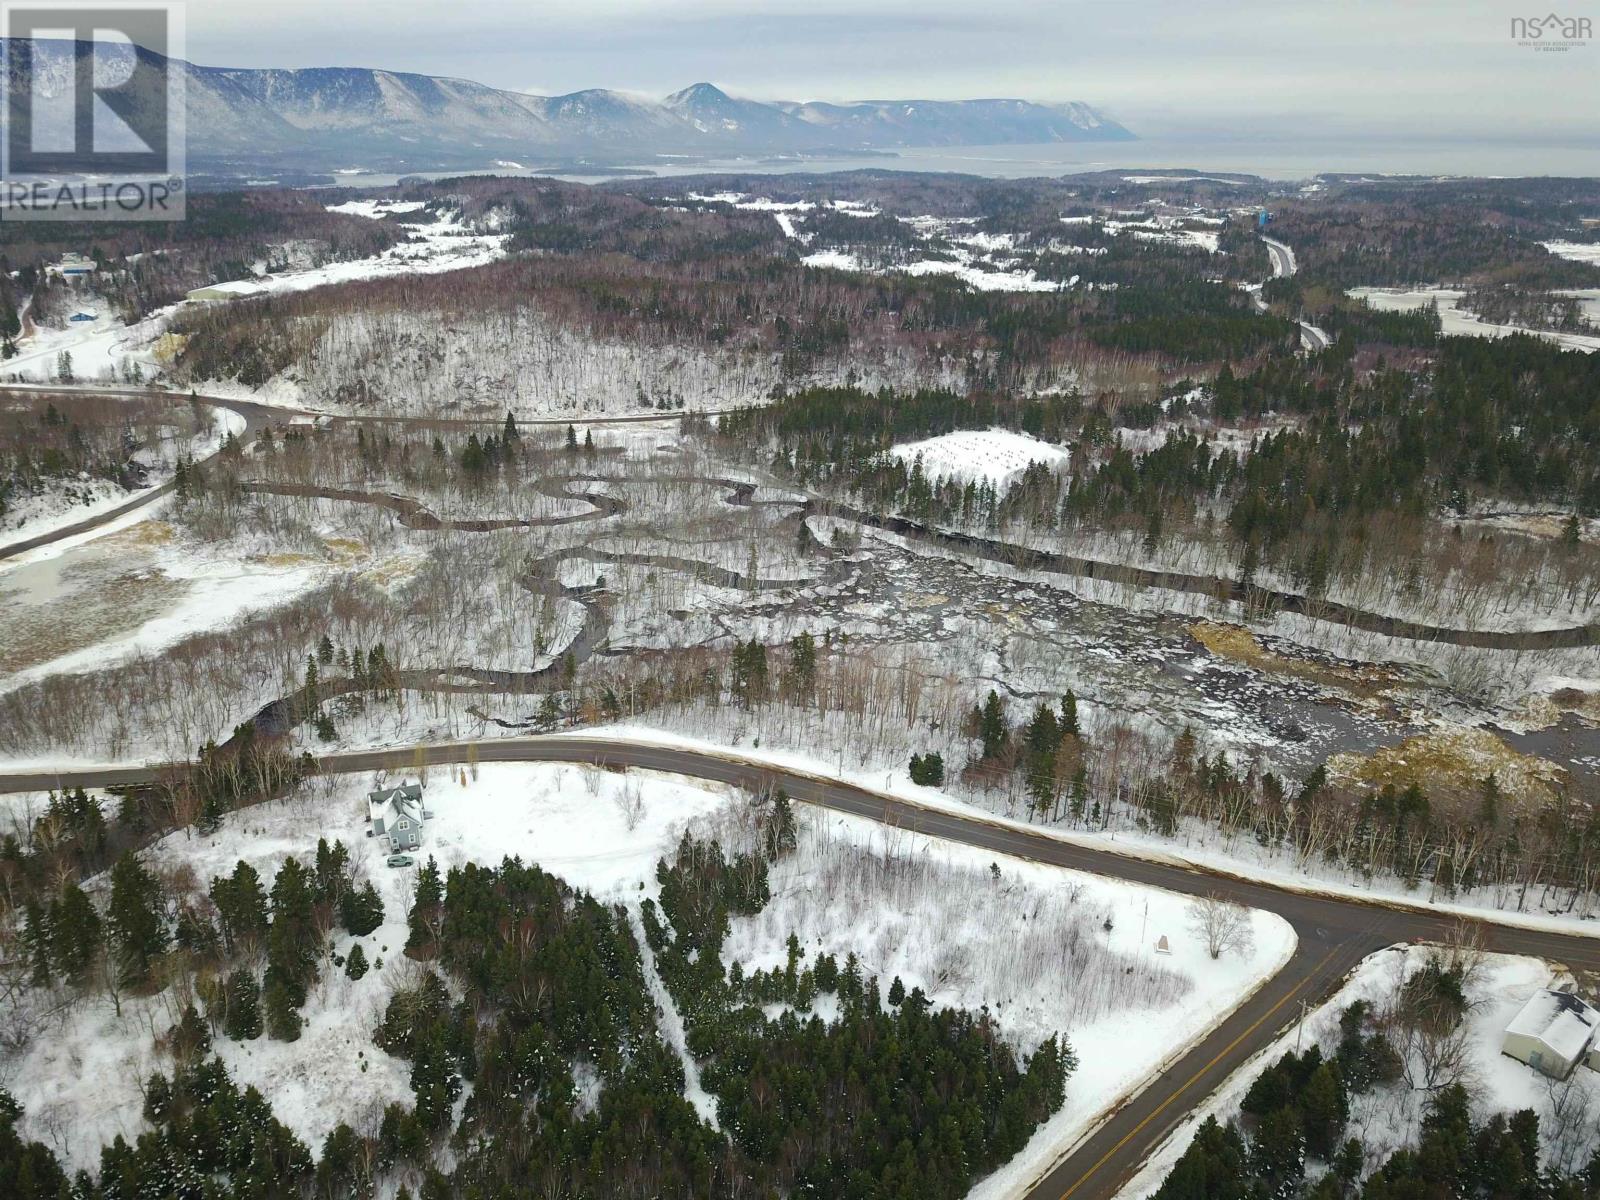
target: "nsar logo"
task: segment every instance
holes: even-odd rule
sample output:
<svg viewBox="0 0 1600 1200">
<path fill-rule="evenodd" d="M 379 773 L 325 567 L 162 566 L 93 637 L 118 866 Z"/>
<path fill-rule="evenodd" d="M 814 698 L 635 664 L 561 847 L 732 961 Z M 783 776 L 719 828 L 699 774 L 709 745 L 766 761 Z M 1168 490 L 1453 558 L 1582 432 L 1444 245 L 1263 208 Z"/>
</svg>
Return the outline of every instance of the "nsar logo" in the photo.
<svg viewBox="0 0 1600 1200">
<path fill-rule="evenodd" d="M 1564 52 L 1585 46 L 1592 37 L 1592 20 L 1588 17 L 1565 17 L 1553 12 L 1543 16 L 1515 17 L 1511 19 L 1511 37 L 1522 46 L 1542 51 Z"/>
</svg>

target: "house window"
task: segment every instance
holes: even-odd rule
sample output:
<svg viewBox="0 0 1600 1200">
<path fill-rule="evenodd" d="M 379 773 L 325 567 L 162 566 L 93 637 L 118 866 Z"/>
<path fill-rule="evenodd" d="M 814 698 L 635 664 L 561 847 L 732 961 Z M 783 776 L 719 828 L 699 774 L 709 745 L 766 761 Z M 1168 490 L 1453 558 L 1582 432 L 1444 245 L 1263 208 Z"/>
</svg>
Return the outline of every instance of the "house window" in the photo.
<svg viewBox="0 0 1600 1200">
<path fill-rule="evenodd" d="M 397 825 L 397 829 L 404 830 L 409 828 L 409 822 L 405 820 L 400 820 Z"/>
</svg>

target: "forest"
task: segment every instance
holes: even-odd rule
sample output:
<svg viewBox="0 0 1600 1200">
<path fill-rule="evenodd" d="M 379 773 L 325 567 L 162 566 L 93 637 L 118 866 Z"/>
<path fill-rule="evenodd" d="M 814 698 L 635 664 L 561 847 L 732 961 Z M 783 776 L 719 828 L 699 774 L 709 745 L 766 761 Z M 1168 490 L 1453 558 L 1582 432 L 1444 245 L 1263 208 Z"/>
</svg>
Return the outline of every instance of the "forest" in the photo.
<svg viewBox="0 0 1600 1200">
<path fill-rule="evenodd" d="M 319 1146 L 308 1146 L 288 1130 L 255 1087 L 237 1085 L 216 1053 L 220 1044 L 299 1040 L 308 992 L 326 972 L 356 980 L 385 966 L 362 943 L 387 918 L 371 882 L 356 882 L 346 846 L 322 838 L 306 861 L 287 856 L 271 874 L 242 861 L 207 882 L 153 868 L 82 793 L 54 796 L 31 840 L 56 863 L 90 871 L 110 861 L 108 880 L 47 886 L 25 901 L 16 949 L 35 1019 L 49 1021 L 38 1001 L 70 1005 L 98 992 L 117 1005 L 165 992 L 174 1015 L 170 1030 L 152 1029 L 164 1063 L 142 1082 L 144 1132 L 105 1145 L 96 1171 L 68 1178 L 52 1150 L 17 1136 L 18 1106 L 0 1091 L 0 1176 L 10 1197 L 233 1197 L 415 1195 L 751 1196 L 815 1192 L 844 1196 L 964 1196 L 969 1183 L 1011 1156 L 1062 1102 L 1073 1054 L 1051 1038 L 1023 1062 L 984 1014 L 931 1006 L 919 990 L 863 976 L 854 955 L 805 963 L 792 935 L 787 969 L 746 975 L 718 957 L 730 913 L 757 913 L 767 902 L 767 868 L 794 850 L 794 814 L 781 792 L 761 802 L 762 851 L 725 861 L 718 846 L 688 837 L 660 864 L 661 918 L 646 899 L 644 928 L 679 1003 L 696 1005 L 690 1034 L 719 1118 L 708 1122 L 685 1097 L 682 1060 L 662 1039 L 635 926 L 627 914 L 518 859 L 440 869 L 431 856 L 417 872 L 402 921 L 406 967 L 370 1032 L 370 1050 L 401 1063 L 413 1100 L 390 1103 L 369 1130 L 336 1125 Z M 40 863 L 11 842 L 7 850 L 13 888 Z M 839 1016 L 805 1015 L 831 996 Z M 786 1011 L 764 1018 L 761 1007 L 777 1001 Z M 218 811 L 206 823 L 247 819 Z"/>
<path fill-rule="evenodd" d="M 212 427 L 213 418 L 204 408 L 160 394 L 127 402 L 65 392 L 42 398 L 29 397 L 24 403 L 0 404 L 0 527 L 7 523 L 8 511 L 20 509 L 30 498 L 71 492 L 73 500 L 95 499 L 96 484 L 108 485 L 113 493 L 132 491 L 167 475 L 201 443 L 196 441 Z"/>
<path fill-rule="evenodd" d="M 1473 956 L 1455 947 L 1435 951 L 1379 1005 L 1362 998 L 1340 1010 L 1331 1053 L 1317 1045 L 1284 1053 L 1253 1078 L 1232 1116 L 1207 1115 L 1190 1144 L 1152 1195 L 1162 1200 L 1253 1200 L 1266 1197 L 1305 1197 L 1320 1200 L 1423 1200 L 1427 1198 L 1553 1197 L 1559 1200 L 1590 1200 L 1600 1189 L 1600 1155 L 1574 1158 L 1570 1147 L 1590 1144 L 1582 1080 L 1549 1081 L 1542 1115 L 1530 1107 L 1507 1112 L 1465 1065 L 1463 1027 L 1472 1007 Z M 1410 1091 L 1422 1099 L 1416 1136 L 1370 1147 L 1354 1129 L 1355 1109 L 1382 1091 Z"/>
</svg>

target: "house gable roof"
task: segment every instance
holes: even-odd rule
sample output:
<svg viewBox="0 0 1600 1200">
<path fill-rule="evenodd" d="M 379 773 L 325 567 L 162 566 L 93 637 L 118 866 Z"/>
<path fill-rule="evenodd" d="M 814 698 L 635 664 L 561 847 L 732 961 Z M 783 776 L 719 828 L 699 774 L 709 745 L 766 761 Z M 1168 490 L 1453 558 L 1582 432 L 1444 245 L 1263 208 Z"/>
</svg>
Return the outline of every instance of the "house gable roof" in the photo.
<svg viewBox="0 0 1600 1200">
<path fill-rule="evenodd" d="M 1530 1037 L 1540 1042 L 1569 1061 L 1577 1060 L 1584 1053 L 1600 1028 L 1600 1012 L 1572 993 L 1546 989 L 1535 993 L 1507 1026 L 1506 1033 Z"/>
<path fill-rule="evenodd" d="M 402 818 L 409 818 L 420 826 L 424 820 L 421 785 L 410 783 L 395 788 L 381 789 L 369 792 L 369 820 L 383 819 L 386 830 L 393 827 L 394 822 Z"/>
</svg>

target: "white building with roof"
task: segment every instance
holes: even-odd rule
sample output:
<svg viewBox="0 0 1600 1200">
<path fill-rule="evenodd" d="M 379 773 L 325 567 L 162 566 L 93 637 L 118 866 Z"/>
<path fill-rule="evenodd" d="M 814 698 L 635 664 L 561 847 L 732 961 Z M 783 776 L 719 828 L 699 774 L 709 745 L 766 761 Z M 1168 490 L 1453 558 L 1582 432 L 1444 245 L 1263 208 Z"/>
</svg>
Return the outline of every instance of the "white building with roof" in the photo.
<svg viewBox="0 0 1600 1200">
<path fill-rule="evenodd" d="M 1535 993 L 1507 1026 L 1502 1045 L 1503 1053 L 1553 1078 L 1566 1079 L 1581 1061 L 1592 1067 L 1597 1066 L 1596 1034 L 1600 1032 L 1600 1011 L 1572 993 L 1546 989 Z"/>
<path fill-rule="evenodd" d="M 370 835 L 385 840 L 388 848 L 393 851 L 412 850 L 420 846 L 424 823 L 430 815 L 423 806 L 422 788 L 419 783 L 405 783 L 398 787 L 371 791 L 368 796 Z"/>
</svg>

